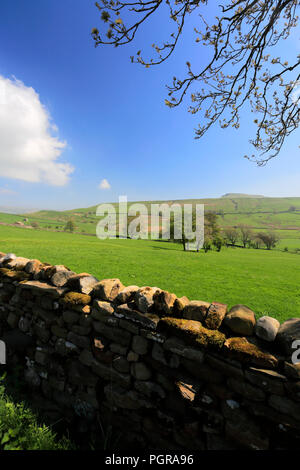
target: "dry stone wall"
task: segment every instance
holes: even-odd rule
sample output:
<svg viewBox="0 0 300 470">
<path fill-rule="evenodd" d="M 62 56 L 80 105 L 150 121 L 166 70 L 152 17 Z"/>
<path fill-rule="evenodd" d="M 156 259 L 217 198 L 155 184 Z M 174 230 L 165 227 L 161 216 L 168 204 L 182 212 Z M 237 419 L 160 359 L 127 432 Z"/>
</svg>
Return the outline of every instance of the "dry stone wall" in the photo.
<svg viewBox="0 0 300 470">
<path fill-rule="evenodd" d="M 0 339 L 7 343 L 7 365 L 21 364 L 24 368 L 24 379 L 30 388 L 32 400 L 38 400 L 40 409 L 54 420 L 61 417 L 71 426 L 75 425 L 85 431 L 110 426 L 119 433 L 118 447 L 173 450 L 236 449 L 284 449 L 297 448 L 300 443 L 300 364 L 293 364 L 291 358 L 293 341 L 300 338 L 300 318 L 294 318 L 280 325 L 276 319 L 264 317 L 256 321 L 254 312 L 244 305 L 238 305 L 228 311 L 226 305 L 217 302 L 193 301 L 153 287 L 124 286 L 119 279 L 106 279 L 101 281 L 86 273 L 76 274 L 60 264 L 55 266 L 9 254 L 0 253 Z"/>
</svg>

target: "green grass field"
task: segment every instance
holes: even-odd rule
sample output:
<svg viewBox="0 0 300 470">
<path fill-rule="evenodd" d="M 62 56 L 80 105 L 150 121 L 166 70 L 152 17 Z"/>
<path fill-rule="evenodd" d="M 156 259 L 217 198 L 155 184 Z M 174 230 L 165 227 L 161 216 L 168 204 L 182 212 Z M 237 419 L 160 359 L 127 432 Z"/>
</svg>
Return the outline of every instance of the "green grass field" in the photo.
<svg viewBox="0 0 300 470">
<path fill-rule="evenodd" d="M 283 321 L 289 318 L 300 316 L 300 256 L 289 252 L 230 248 L 225 248 L 219 253 L 215 251 L 206 253 L 183 252 L 181 245 L 162 242 L 135 240 L 100 240 L 95 237 L 73 234 L 0 226 L 0 251 L 13 252 L 20 256 L 35 258 L 54 264 L 64 264 L 76 272 L 89 272 L 100 279 L 117 277 L 126 285 L 157 286 L 181 296 L 185 295 L 193 300 L 217 301 L 227 303 L 229 307 L 238 303 L 246 304 L 256 312 L 258 316 L 269 314 Z"/>
<path fill-rule="evenodd" d="M 199 199 L 168 201 L 149 201 L 143 202 L 148 209 L 150 215 L 151 203 L 166 203 L 170 204 L 174 203 L 182 205 L 188 203 L 198 204 L 203 203 L 206 211 L 214 211 L 219 214 L 218 223 L 221 228 L 233 227 L 242 224 L 246 225 L 255 232 L 269 230 L 275 231 L 281 240 L 278 248 L 282 249 L 286 246 L 290 249 L 300 248 L 300 198 L 279 198 L 253 197 L 230 194 L 229 196 L 213 199 Z M 68 220 L 73 219 L 76 227 L 75 232 L 95 235 L 97 223 L 99 219 L 96 215 L 96 206 L 65 211 L 58 211 L 44 210 L 33 213 L 22 215 L 16 215 L 0 213 L 0 222 L 9 223 L 14 223 L 18 221 L 24 222 L 26 225 L 30 225 L 34 222 L 38 223 L 40 228 L 55 231 L 63 231 L 65 225 Z M 118 204 L 114 204 L 117 214 L 118 212 Z M 286 239 L 295 241 L 285 243 Z"/>
</svg>

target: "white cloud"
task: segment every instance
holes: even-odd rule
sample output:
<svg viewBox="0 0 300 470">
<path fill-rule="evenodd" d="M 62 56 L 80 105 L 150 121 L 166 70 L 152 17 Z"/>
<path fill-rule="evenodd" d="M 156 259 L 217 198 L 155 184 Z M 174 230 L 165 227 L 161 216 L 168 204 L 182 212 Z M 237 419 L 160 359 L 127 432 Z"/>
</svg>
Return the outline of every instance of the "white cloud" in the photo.
<svg viewBox="0 0 300 470">
<path fill-rule="evenodd" d="M 51 134 L 57 130 L 45 107 L 41 104 L 39 96 L 33 88 L 25 86 L 21 81 L 14 79 L 7 79 L 0 75 L 0 176 L 17 179 L 29 182 L 43 182 L 57 186 L 63 186 L 68 182 L 69 176 L 73 171 L 73 167 L 67 163 L 62 163 L 57 161 L 66 146 L 66 142 L 62 142 L 55 136 Z"/>
<path fill-rule="evenodd" d="M 110 189 L 111 187 L 111 186 L 107 179 L 102 179 L 102 180 L 99 185 L 98 188 L 102 190 Z"/>
<path fill-rule="evenodd" d="M 13 195 L 17 194 L 16 192 L 7 188 L 0 188 L 0 194 L 7 195 Z"/>
</svg>

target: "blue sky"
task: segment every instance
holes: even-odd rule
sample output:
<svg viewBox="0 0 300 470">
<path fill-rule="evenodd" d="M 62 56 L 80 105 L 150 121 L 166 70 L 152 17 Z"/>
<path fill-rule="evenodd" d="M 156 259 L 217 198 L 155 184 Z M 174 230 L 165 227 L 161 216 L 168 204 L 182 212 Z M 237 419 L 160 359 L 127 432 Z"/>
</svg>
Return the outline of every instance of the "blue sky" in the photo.
<svg viewBox="0 0 300 470">
<path fill-rule="evenodd" d="M 279 156 L 262 169 L 242 157 L 253 149 L 248 143 L 253 115 L 245 111 L 240 130 L 212 128 L 202 140 L 194 140 L 194 130 L 197 126 L 198 116 L 191 116 L 187 111 L 187 102 L 179 108 L 170 109 L 163 104 L 167 95 L 165 86 L 176 75 L 185 70 L 185 62 L 191 58 L 200 65 L 205 61 L 206 51 L 191 45 L 193 34 L 190 27 L 174 57 L 160 67 L 147 69 L 130 62 L 130 55 L 154 42 L 164 27 L 163 18 L 155 18 L 151 25 L 138 35 L 134 44 L 126 48 L 94 47 L 90 32 L 92 27 L 100 25 L 98 12 L 92 0 L 2 0 L 0 4 L 0 77 L 18 83 L 19 100 L 34 102 L 34 120 L 45 119 L 45 108 L 57 130 L 52 130 L 54 142 L 45 133 L 45 123 L 34 122 L 34 126 L 22 116 L 22 109 L 7 108 L 8 117 L 2 114 L 5 130 L 5 146 L 0 144 L 0 205 L 34 208 L 62 209 L 88 206 L 103 202 L 117 201 L 119 195 L 127 195 L 128 200 L 154 200 L 211 197 L 218 197 L 227 192 L 238 192 L 276 196 L 300 196 L 299 132 L 292 135 Z M 22 161 L 16 146 L 14 158 L 8 154 L 9 138 L 17 139 L 13 133 L 11 137 L 5 126 L 12 122 L 22 126 L 22 131 L 16 130 L 20 143 L 23 130 L 28 127 L 33 136 L 38 128 L 44 135 L 41 145 L 51 145 L 53 153 L 61 145 L 59 158 L 55 162 L 50 151 L 49 157 L 52 161 L 49 171 L 45 168 L 46 163 L 39 159 L 34 167 L 29 148 Z M 289 54 L 299 53 L 299 39 L 294 32 L 288 46 Z M 287 46 L 283 45 L 280 53 L 286 54 Z M 98 187 L 106 179 L 105 189 Z"/>
</svg>

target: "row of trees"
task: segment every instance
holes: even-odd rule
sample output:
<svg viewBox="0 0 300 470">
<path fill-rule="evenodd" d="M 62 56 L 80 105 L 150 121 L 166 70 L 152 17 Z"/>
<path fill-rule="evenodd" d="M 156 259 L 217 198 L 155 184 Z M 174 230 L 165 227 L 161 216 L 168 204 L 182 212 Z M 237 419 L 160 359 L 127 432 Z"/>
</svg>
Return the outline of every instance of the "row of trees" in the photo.
<svg viewBox="0 0 300 470">
<path fill-rule="evenodd" d="M 64 227 L 64 231 L 74 232 L 76 226 L 73 220 L 71 218 L 65 225 Z M 38 222 L 35 221 L 31 223 L 31 226 L 36 229 L 39 229 L 40 227 L 40 226 Z M 50 225 L 49 226 L 45 226 L 45 228 L 49 228 L 51 229 L 54 227 Z M 59 226 L 55 226 L 56 230 L 58 230 L 62 227 Z"/>
<path fill-rule="evenodd" d="M 241 246 L 245 248 L 254 248 L 258 249 L 264 247 L 269 250 L 276 247 L 276 246 L 279 241 L 279 237 L 273 232 L 255 232 L 245 225 L 240 225 L 236 227 L 230 227 L 222 231 L 218 223 L 218 215 L 214 212 L 206 212 L 204 219 L 204 240 L 203 249 L 206 252 L 214 248 L 218 251 L 221 251 L 222 246 Z M 184 227 L 182 226 L 182 240 L 174 240 L 174 216 L 171 220 L 171 240 L 180 242 L 182 245 L 185 252 L 187 248 L 188 240 L 184 231 Z M 74 220 L 70 219 L 66 223 L 64 227 L 64 231 L 74 232 L 76 226 Z M 39 225 L 36 221 L 31 224 L 33 228 L 39 228 Z M 195 230 L 195 220 L 193 220 L 193 230 Z"/>
<path fill-rule="evenodd" d="M 210 250 L 215 247 L 217 251 L 220 251 L 225 242 L 224 238 L 222 237 L 221 230 L 218 224 L 217 218 L 218 218 L 217 214 L 213 212 L 206 212 L 204 218 L 204 242 L 203 247 L 206 252 Z M 183 220 L 182 221 L 182 237 L 179 241 L 174 239 L 174 217 L 171 220 L 171 234 L 170 239 L 175 242 L 180 242 L 182 245 L 185 252 L 187 249 L 187 245 L 189 241 L 185 233 L 184 229 Z M 195 225 L 195 215 L 193 215 L 193 221 L 192 228 L 194 232 L 196 228 Z"/>
<path fill-rule="evenodd" d="M 240 225 L 236 227 L 231 227 L 224 230 L 221 229 L 218 223 L 218 215 L 213 212 L 206 212 L 204 219 L 204 240 L 203 249 L 206 252 L 214 248 L 218 251 L 221 251 L 222 246 L 237 246 L 245 248 L 265 248 L 269 250 L 276 247 L 279 241 L 279 237 L 275 233 L 270 231 L 262 232 L 255 232 L 245 225 Z M 182 244 L 184 251 L 188 250 L 187 249 L 188 240 L 184 232 L 184 228 L 182 225 L 182 240 L 176 240 Z M 174 220 L 171 220 L 171 240 L 174 241 Z M 193 221 L 193 230 L 195 230 L 195 221 Z"/>
<path fill-rule="evenodd" d="M 224 231 L 224 237 L 227 245 L 238 246 L 240 242 L 244 248 L 261 248 L 264 246 L 269 250 L 276 247 L 279 241 L 279 237 L 275 233 L 270 231 L 266 232 L 253 232 L 249 227 L 242 225 L 235 228 L 229 228 Z"/>
</svg>

